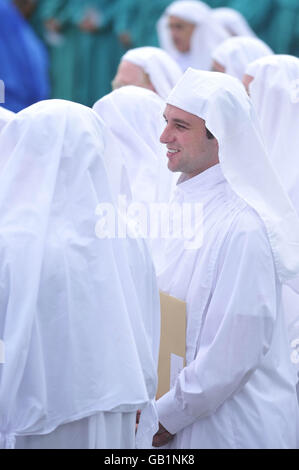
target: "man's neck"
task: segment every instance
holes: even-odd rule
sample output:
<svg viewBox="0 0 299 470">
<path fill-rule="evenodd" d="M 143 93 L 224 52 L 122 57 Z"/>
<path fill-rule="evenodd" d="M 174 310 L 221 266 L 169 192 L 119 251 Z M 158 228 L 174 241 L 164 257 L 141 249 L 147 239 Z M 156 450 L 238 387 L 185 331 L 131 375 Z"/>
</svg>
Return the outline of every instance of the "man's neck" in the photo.
<svg viewBox="0 0 299 470">
<path fill-rule="evenodd" d="M 209 169 L 212 168 L 218 164 L 219 164 L 219 162 L 215 163 L 215 164 L 208 167 L 203 170 L 189 174 L 185 173 L 182 173 L 181 176 L 180 176 L 177 184 L 179 184 L 187 181 L 203 173 Z"/>
</svg>

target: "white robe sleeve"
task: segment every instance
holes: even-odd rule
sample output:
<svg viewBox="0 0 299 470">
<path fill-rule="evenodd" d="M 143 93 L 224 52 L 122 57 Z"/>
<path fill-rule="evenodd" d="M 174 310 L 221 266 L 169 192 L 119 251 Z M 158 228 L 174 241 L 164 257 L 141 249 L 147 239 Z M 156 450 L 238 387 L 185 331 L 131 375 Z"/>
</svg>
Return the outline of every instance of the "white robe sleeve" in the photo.
<svg viewBox="0 0 299 470">
<path fill-rule="evenodd" d="M 277 295 L 277 288 L 275 272 L 271 249 L 265 232 L 261 226 L 256 228 L 236 229 L 224 245 L 219 260 L 212 297 L 200 336 L 197 356 L 180 374 L 173 389 L 157 402 L 159 420 L 170 433 L 174 434 L 198 420 L 212 414 L 248 381 L 269 349 L 277 313 L 276 301 Z"/>
</svg>

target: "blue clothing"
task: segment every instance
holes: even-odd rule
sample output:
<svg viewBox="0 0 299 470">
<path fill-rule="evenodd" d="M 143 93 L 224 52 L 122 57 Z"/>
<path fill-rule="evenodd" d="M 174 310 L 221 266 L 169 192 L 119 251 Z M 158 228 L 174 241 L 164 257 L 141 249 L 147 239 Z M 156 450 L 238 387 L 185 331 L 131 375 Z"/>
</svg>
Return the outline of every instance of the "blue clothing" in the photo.
<svg viewBox="0 0 299 470">
<path fill-rule="evenodd" d="M 49 98 L 48 59 L 46 49 L 25 20 L 15 6 L 6 0 L 0 0 L 0 80 L 4 81 L 5 89 L 5 102 L 2 106 L 12 111 L 17 112 L 29 106 L 34 103 Z"/>
</svg>

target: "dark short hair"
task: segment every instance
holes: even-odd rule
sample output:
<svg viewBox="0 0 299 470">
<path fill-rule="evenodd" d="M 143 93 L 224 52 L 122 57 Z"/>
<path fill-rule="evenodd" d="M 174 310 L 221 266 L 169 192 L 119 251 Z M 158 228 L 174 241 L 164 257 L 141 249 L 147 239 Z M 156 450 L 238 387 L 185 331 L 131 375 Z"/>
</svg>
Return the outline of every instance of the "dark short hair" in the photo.
<svg viewBox="0 0 299 470">
<path fill-rule="evenodd" d="M 207 138 L 210 140 L 215 139 L 214 135 L 207 129 L 206 130 Z"/>
</svg>

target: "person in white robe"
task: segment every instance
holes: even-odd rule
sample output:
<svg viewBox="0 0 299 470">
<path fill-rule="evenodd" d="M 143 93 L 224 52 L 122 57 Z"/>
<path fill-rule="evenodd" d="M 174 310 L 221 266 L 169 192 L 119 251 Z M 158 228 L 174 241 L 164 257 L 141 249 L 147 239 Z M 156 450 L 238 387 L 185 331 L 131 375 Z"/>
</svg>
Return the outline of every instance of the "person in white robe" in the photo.
<svg viewBox="0 0 299 470">
<path fill-rule="evenodd" d="M 75 103 L 54 100 L 36 104 L 19 113 L 5 128 L 0 137 L 0 236 L 1 266 L 0 337 L 5 347 L 5 360 L 0 365 L 0 448 L 37 449 L 81 448 L 130 449 L 136 446 L 135 427 L 137 410 L 143 410 L 145 417 L 153 416 L 157 381 L 157 362 L 159 343 L 159 298 L 153 265 L 143 241 L 132 238 L 119 239 L 109 232 L 107 237 L 103 237 L 101 213 L 108 205 L 113 212 L 115 208 L 103 155 L 108 137 L 103 123 L 93 110 Z M 144 433 L 138 438 L 141 446 L 146 438 Z"/>
<path fill-rule="evenodd" d="M 230 36 L 241 36 L 256 37 L 256 35 L 242 14 L 235 9 L 226 7 L 216 8 L 212 10 L 212 15 L 213 19 L 221 25 L 228 32 Z"/>
<path fill-rule="evenodd" d="M 194 220 L 194 236 L 186 240 L 182 237 L 171 241 L 165 249 L 164 267 L 158 272 L 159 289 L 187 303 L 186 365 L 177 377 L 171 390 L 157 401 L 160 428 L 153 440 L 153 446 L 175 449 L 196 449 L 296 448 L 296 429 L 298 414 L 298 404 L 296 394 L 296 378 L 290 357 L 284 313 L 281 307 L 281 284 L 297 276 L 299 268 L 299 219 L 266 155 L 257 119 L 248 96 L 242 84 L 234 77 L 214 72 L 203 72 L 189 69 L 168 97 L 165 112 L 166 127 L 160 139 L 167 147 L 168 166 L 171 171 L 181 173 L 174 200 L 179 204 L 201 203 L 203 207 L 203 219 Z M 198 247 L 192 245 L 197 238 Z"/>
<path fill-rule="evenodd" d="M 298 159 L 299 138 L 298 127 L 299 105 L 299 59 L 295 57 L 286 55 L 275 55 L 260 59 L 254 62 L 247 67 L 244 79 L 244 84 L 247 88 L 260 121 L 266 147 L 272 163 L 298 214 L 299 214 L 299 182 Z M 291 349 L 296 357 L 296 349 L 299 344 L 299 283 L 292 283 L 291 286 L 286 285 L 283 289 L 283 296 L 284 306 L 287 322 Z M 294 357 L 294 362 L 299 376 L 299 359 Z"/>
<path fill-rule="evenodd" d="M 242 80 L 247 66 L 252 62 L 262 57 L 273 55 L 273 52 L 268 45 L 258 38 L 244 37 L 232 37 L 225 41 L 213 51 L 212 58 L 213 56 L 213 69 L 214 71 L 226 73 Z"/>
<path fill-rule="evenodd" d="M 4 127 L 15 115 L 16 114 L 0 106 L 0 133 Z"/>
<path fill-rule="evenodd" d="M 162 49 L 155 47 L 140 47 L 128 51 L 122 58 L 115 77 L 112 84 L 114 90 L 122 86 L 131 85 L 140 86 L 151 90 L 157 93 L 161 98 L 165 99 L 177 82 L 181 77 L 182 73 L 181 69 L 168 53 Z"/>
<path fill-rule="evenodd" d="M 213 19 L 212 10 L 208 5 L 200 1 L 192 0 L 178 0 L 169 5 L 160 19 L 157 24 L 157 28 L 160 46 L 168 52 L 179 65 L 183 72 L 189 67 L 192 67 L 203 70 L 210 70 L 212 65 L 212 60 L 211 56 L 214 49 L 222 42 L 230 36 L 223 27 Z"/>
<path fill-rule="evenodd" d="M 298 161 L 299 135 L 297 131 L 299 111 L 299 58 L 287 55 L 274 55 L 259 59 L 248 65 L 245 72 L 244 83 L 247 87 L 255 109 L 259 118 L 267 151 L 276 170 L 285 188 L 291 197 L 299 213 L 299 172 L 297 171 Z"/>
</svg>

